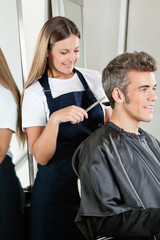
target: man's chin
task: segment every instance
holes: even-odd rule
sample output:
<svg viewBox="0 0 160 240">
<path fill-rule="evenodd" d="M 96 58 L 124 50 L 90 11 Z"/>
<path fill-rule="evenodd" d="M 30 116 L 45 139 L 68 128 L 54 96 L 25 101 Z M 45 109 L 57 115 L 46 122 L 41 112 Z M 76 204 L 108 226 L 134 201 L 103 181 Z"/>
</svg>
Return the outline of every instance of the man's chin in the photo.
<svg viewBox="0 0 160 240">
<path fill-rule="evenodd" d="M 153 120 L 153 116 L 149 117 L 151 118 L 147 118 L 143 120 L 141 121 L 143 122 L 151 122 Z"/>
</svg>

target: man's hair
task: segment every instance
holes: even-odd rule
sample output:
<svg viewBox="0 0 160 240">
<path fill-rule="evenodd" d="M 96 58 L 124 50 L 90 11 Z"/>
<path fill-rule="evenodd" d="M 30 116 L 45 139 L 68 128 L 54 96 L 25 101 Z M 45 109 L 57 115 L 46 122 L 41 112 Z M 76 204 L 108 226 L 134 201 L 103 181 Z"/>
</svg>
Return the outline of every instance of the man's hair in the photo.
<svg viewBox="0 0 160 240">
<path fill-rule="evenodd" d="M 132 53 L 126 52 L 116 57 L 112 60 L 109 63 L 104 69 L 102 73 L 102 82 L 104 90 L 110 102 L 111 107 L 114 108 L 115 101 L 112 97 L 112 93 L 115 87 L 119 88 L 123 93 L 126 97 L 127 93 L 127 88 L 129 84 L 129 80 L 127 76 L 129 71 L 149 72 L 153 72 L 157 70 L 157 63 L 155 59 L 152 56 L 145 52 L 139 52 L 135 51 Z"/>
</svg>

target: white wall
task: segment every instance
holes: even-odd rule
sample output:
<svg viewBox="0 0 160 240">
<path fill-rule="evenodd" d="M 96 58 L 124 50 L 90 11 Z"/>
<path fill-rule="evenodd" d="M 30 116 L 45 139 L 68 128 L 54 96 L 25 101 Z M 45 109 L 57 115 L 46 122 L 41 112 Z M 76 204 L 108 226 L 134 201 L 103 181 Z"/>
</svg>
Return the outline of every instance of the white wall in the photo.
<svg viewBox="0 0 160 240">
<path fill-rule="evenodd" d="M 23 16 L 22 22 L 23 20 L 24 33 L 26 58 L 26 65 L 27 73 L 29 72 L 33 56 L 34 50 L 38 36 L 40 30 L 42 26 L 48 18 L 48 1 L 44 0 L 21 0 L 22 4 L 22 18 Z"/>
<path fill-rule="evenodd" d="M 158 63 L 159 69 L 155 74 L 157 82 L 157 88 L 156 93 L 159 99 L 156 103 L 154 110 L 154 116 L 153 120 L 149 123 L 142 123 L 141 126 L 147 131 L 151 133 L 155 136 L 160 140 L 160 130 L 159 126 L 160 116 L 160 27 L 159 29 L 160 16 L 159 12 L 160 8 L 160 0 L 130 0 L 129 13 L 128 31 L 127 46 L 127 51 L 135 51 L 133 50 L 141 51 L 145 51 L 152 55 L 156 59 Z"/>
<path fill-rule="evenodd" d="M 19 37 L 18 30 L 17 10 L 16 1 L 5 0 L 0 0 L 0 47 L 1 47 L 6 59 L 9 66 L 11 72 L 20 90 L 21 91 L 23 87 L 22 82 L 21 62 L 20 57 Z"/>
<path fill-rule="evenodd" d="M 121 0 L 98 0 L 100 1 L 92 0 L 84 0 L 84 33 L 85 41 L 86 55 L 86 59 L 87 67 L 93 69 L 99 70 L 101 72 L 110 60 L 117 55 L 118 50 L 119 34 L 119 28 L 120 10 Z"/>
<path fill-rule="evenodd" d="M 99 70 L 101 72 L 110 60 L 117 55 L 123 52 L 123 47 L 124 43 L 119 41 L 124 40 L 125 30 L 123 25 L 125 20 L 126 8 L 127 0 L 84 0 L 84 31 L 86 50 L 86 59 L 87 67 Z M 127 51 L 131 51 L 135 50 L 140 51 L 145 51 L 151 54 L 157 60 L 159 67 L 158 71 L 156 72 L 157 84 L 158 84 L 156 93 L 160 100 L 160 85 L 159 81 L 160 71 L 160 30 L 159 26 L 160 18 L 159 12 L 160 6 L 160 0 L 130 0 L 129 11 L 129 17 L 127 37 Z M 158 99 L 154 111 L 154 117 L 151 123 L 143 123 L 139 125 L 152 134 L 160 140 L 160 132 L 159 128 L 160 114 L 160 103 Z M 122 30 L 120 33 L 120 28 Z"/>
</svg>

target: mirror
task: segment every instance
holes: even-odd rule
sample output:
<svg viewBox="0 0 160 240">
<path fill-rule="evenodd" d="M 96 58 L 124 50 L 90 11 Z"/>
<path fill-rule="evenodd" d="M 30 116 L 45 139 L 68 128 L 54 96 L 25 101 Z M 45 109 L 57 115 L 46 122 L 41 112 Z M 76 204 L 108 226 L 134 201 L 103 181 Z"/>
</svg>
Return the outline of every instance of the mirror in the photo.
<svg viewBox="0 0 160 240">
<path fill-rule="evenodd" d="M 1 34 L 0 41 L 0 46 L 4 54 L 9 67 L 15 81 L 21 94 L 23 87 L 23 78 L 21 60 L 21 53 L 19 35 L 19 27 L 18 20 L 17 5 L 18 1 L 2 0 L 0 0 L 0 30 Z M 15 165 L 16 172 L 19 179 L 23 188 L 24 188 L 30 185 L 29 180 L 28 161 L 27 144 L 26 142 L 24 148 L 23 147 L 19 147 L 17 139 L 15 135 L 16 134 L 13 134 L 10 146 L 11 151 L 13 155 L 13 162 Z"/>
</svg>

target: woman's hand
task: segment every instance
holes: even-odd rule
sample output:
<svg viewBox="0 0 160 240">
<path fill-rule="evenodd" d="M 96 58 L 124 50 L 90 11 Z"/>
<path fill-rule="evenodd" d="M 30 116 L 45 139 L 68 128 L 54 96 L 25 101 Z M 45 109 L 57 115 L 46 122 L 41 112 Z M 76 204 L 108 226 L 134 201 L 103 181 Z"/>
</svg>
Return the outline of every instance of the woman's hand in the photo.
<svg viewBox="0 0 160 240">
<path fill-rule="evenodd" d="M 76 124 L 84 120 L 84 118 L 88 118 L 88 114 L 87 113 L 83 108 L 73 105 L 68 107 L 67 107 L 59 110 L 53 113 L 50 118 L 50 121 L 56 121 L 60 124 L 61 123 L 67 122 L 71 122 L 72 124 Z"/>
<path fill-rule="evenodd" d="M 30 127 L 26 129 L 28 138 L 29 145 L 30 149 L 36 160 L 36 161 L 42 165 L 46 165 L 51 158 L 54 154 L 56 150 L 57 138 L 58 133 L 59 129 L 59 124 L 67 122 L 71 122 L 73 124 L 79 123 L 79 122 L 84 120 L 84 117 L 88 119 L 88 115 L 87 112 L 83 109 L 79 107 L 75 106 L 71 106 L 64 108 L 54 112 L 50 117 L 45 127 L 44 126 L 34 127 Z"/>
</svg>

